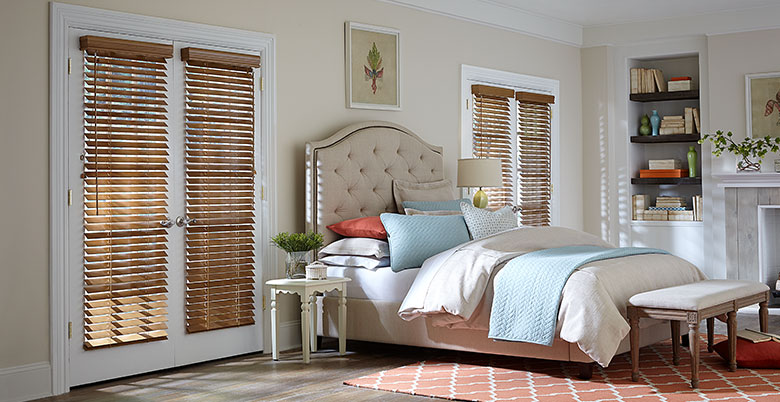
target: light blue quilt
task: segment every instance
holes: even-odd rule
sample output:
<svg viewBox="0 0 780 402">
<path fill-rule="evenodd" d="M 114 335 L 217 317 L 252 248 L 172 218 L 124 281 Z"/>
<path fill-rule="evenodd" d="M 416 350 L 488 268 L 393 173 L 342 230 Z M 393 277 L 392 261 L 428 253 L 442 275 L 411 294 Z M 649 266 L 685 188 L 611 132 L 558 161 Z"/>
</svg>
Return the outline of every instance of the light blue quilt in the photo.
<svg viewBox="0 0 780 402">
<path fill-rule="evenodd" d="M 490 319 L 489 338 L 508 341 L 527 342 L 550 346 L 554 339 L 559 308 L 563 289 L 568 279 L 577 268 L 595 261 L 645 254 L 669 254 L 665 251 L 651 248 L 606 248 L 595 246 L 569 246 L 535 251 L 513 258 L 494 278 L 494 295 Z"/>
</svg>

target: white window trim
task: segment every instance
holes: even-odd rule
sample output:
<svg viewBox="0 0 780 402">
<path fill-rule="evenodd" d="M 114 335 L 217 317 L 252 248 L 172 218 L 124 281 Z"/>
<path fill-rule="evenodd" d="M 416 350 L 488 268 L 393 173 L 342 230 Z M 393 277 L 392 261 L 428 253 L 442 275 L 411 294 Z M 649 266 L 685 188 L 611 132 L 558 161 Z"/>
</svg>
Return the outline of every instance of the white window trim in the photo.
<svg viewBox="0 0 780 402">
<path fill-rule="evenodd" d="M 560 141 L 559 90 L 560 84 L 558 80 L 538 77 L 468 65 L 461 65 L 461 96 L 463 108 L 461 112 L 461 158 L 472 158 L 472 123 L 471 86 L 475 84 L 489 85 L 546 94 L 555 96 L 556 102 L 551 105 L 551 181 L 552 185 L 551 206 L 551 215 L 552 225 L 560 225 L 560 200 L 558 196 L 560 179 Z M 512 124 L 516 130 L 517 124 L 517 108 L 511 108 Z M 513 177 L 517 170 L 513 169 Z"/>
<path fill-rule="evenodd" d="M 200 44 L 207 46 L 227 47 L 261 54 L 263 65 L 261 71 L 264 87 L 261 93 L 260 122 L 259 132 L 263 133 L 260 140 L 262 165 L 258 169 L 258 183 L 264 187 L 265 198 L 260 202 L 260 211 L 263 217 L 258 233 L 264 259 L 258 262 L 262 267 L 263 278 L 277 277 L 277 253 L 270 248 L 270 235 L 276 231 L 276 160 L 275 156 L 276 142 L 275 36 L 271 34 L 165 19 L 52 2 L 50 6 L 50 265 L 50 332 L 51 392 L 54 396 L 69 391 L 68 364 L 68 335 L 67 330 L 69 295 L 66 270 L 67 256 L 67 199 L 68 185 L 67 124 L 68 30 L 77 28 L 139 36 L 163 38 Z M 270 315 L 263 310 L 264 350 L 270 350 Z"/>
</svg>

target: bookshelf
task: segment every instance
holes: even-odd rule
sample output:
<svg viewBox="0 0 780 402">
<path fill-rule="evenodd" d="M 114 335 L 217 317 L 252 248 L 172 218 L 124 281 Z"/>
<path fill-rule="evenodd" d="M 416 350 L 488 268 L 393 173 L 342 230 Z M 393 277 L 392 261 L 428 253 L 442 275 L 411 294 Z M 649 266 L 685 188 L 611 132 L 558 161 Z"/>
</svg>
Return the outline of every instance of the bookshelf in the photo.
<svg viewBox="0 0 780 402">
<path fill-rule="evenodd" d="M 630 137 L 630 142 L 635 143 L 646 143 L 650 144 L 671 143 L 697 143 L 700 138 L 700 134 L 669 134 L 671 135 L 647 136 L 642 136 L 636 135 Z"/>
<path fill-rule="evenodd" d="M 699 100 L 699 92 L 697 88 L 693 90 L 685 91 L 667 92 L 645 93 L 630 94 L 630 100 L 637 102 L 657 102 L 681 100 Z"/>
<path fill-rule="evenodd" d="M 637 185 L 696 185 L 700 186 L 702 181 L 701 182 L 701 177 L 693 177 L 671 178 L 635 178 L 637 177 L 631 179 L 631 183 Z"/>
</svg>

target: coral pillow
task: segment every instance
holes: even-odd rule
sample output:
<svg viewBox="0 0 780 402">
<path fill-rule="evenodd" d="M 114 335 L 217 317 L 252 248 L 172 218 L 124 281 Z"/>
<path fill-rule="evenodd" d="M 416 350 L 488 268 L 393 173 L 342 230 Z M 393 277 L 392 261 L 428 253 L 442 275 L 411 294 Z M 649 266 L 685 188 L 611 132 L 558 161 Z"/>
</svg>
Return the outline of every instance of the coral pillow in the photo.
<svg viewBox="0 0 780 402">
<path fill-rule="evenodd" d="M 738 337 L 736 346 L 737 352 L 736 360 L 739 367 L 746 368 L 769 368 L 780 369 L 780 343 L 771 341 L 756 343 Z M 728 347 L 728 341 L 723 341 L 713 346 L 714 350 L 723 358 L 728 361 L 729 352 Z"/>
<path fill-rule="evenodd" d="M 383 240 L 387 240 L 387 234 L 379 216 L 371 216 L 369 217 L 364 217 L 347 220 L 327 226 L 327 228 L 345 237 L 365 237 Z"/>
</svg>

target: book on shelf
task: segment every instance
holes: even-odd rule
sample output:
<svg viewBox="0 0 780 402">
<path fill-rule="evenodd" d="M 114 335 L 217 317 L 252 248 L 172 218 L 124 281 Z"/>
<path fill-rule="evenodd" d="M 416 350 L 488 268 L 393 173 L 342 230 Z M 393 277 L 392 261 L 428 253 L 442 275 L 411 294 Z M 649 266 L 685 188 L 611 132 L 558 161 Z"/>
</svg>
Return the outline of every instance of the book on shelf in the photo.
<svg viewBox="0 0 780 402">
<path fill-rule="evenodd" d="M 683 127 L 663 127 L 659 128 L 659 135 L 670 135 L 681 134 L 685 134 L 685 128 Z"/>
<path fill-rule="evenodd" d="M 693 108 L 691 107 L 685 107 L 684 112 L 684 122 L 685 134 L 693 134 L 694 132 L 693 112 Z"/>
<path fill-rule="evenodd" d="M 663 76 L 663 72 L 658 69 L 636 68 L 630 68 L 630 86 L 631 94 L 665 92 L 667 91 L 667 84 Z"/>
<path fill-rule="evenodd" d="M 699 112 L 698 108 L 693 108 L 692 113 L 693 113 L 694 127 L 694 133 L 701 133 Z"/>
<path fill-rule="evenodd" d="M 689 176 L 688 169 L 640 169 L 640 178 L 680 178 Z"/>
<path fill-rule="evenodd" d="M 753 343 L 761 343 L 765 342 L 772 341 L 780 343 L 780 335 L 773 334 L 754 330 L 750 329 L 746 329 L 737 331 L 737 337 L 750 341 Z"/>
<path fill-rule="evenodd" d="M 648 200 L 648 196 L 643 194 L 637 194 L 632 196 L 632 219 L 635 220 L 639 219 L 638 216 L 638 211 L 644 210 L 649 203 Z"/>
<path fill-rule="evenodd" d="M 696 221 L 702 221 L 702 195 L 694 195 L 692 198 L 692 203 L 694 216 L 693 220 Z"/>
<path fill-rule="evenodd" d="M 630 74 L 631 94 L 635 94 L 639 93 L 639 72 L 637 68 L 631 68 L 630 70 Z"/>
<path fill-rule="evenodd" d="M 685 211 L 687 207 L 683 206 L 671 206 L 667 207 L 661 206 L 652 206 L 647 208 L 650 210 L 656 210 L 677 211 Z"/>
<path fill-rule="evenodd" d="M 668 81 L 667 86 L 668 92 L 687 91 L 691 90 L 692 88 L 691 80 L 683 80 L 679 81 Z"/>
<path fill-rule="evenodd" d="M 654 160 L 648 160 L 648 164 L 649 170 L 657 170 L 662 169 L 660 170 L 673 169 L 682 169 L 682 163 L 680 159 L 658 159 Z"/>
<path fill-rule="evenodd" d="M 677 76 L 670 78 L 670 81 L 690 81 L 693 79 L 689 76 Z"/>
<path fill-rule="evenodd" d="M 657 87 L 659 92 L 666 92 L 667 90 L 667 84 L 664 79 L 663 74 L 663 72 L 659 69 L 652 69 L 653 74 L 654 78 L 654 82 Z"/>
<path fill-rule="evenodd" d="M 668 221 L 693 221 L 694 219 L 692 210 L 670 210 L 667 215 Z"/>
</svg>

